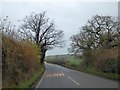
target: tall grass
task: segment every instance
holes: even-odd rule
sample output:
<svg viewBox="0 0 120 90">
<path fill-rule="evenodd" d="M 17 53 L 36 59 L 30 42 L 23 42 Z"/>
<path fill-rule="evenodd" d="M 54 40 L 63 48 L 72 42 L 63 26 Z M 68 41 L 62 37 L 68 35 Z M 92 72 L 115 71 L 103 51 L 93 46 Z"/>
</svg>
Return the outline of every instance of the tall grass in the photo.
<svg viewBox="0 0 120 90">
<path fill-rule="evenodd" d="M 99 49 L 94 51 L 93 53 L 94 57 L 93 55 L 94 59 L 94 68 L 95 66 L 98 70 L 99 69 L 104 72 L 114 73 L 118 72 L 119 74 L 120 71 L 116 68 L 118 68 L 118 52 L 117 48 L 113 48 L 109 49 Z"/>
<path fill-rule="evenodd" d="M 19 40 L 13 39 L 13 38 L 9 36 L 4 36 L 3 34 L 2 41 L 3 39 L 2 44 L 2 76 L 3 74 L 2 82 L 3 88 L 10 88 L 12 86 L 24 88 L 29 86 L 37 77 L 37 75 L 40 75 L 43 70 L 42 64 L 38 63 L 40 62 L 40 50 L 38 46 L 31 42 L 27 40 L 17 41 Z"/>
<path fill-rule="evenodd" d="M 41 77 L 44 71 L 44 65 L 41 65 L 38 69 L 37 71 L 36 69 L 36 71 L 29 80 L 25 80 L 19 83 L 21 84 L 17 85 L 13 85 L 9 87 L 11 88 L 24 88 L 22 89 L 30 87 L 33 88 L 36 81 L 38 81 Z"/>
</svg>

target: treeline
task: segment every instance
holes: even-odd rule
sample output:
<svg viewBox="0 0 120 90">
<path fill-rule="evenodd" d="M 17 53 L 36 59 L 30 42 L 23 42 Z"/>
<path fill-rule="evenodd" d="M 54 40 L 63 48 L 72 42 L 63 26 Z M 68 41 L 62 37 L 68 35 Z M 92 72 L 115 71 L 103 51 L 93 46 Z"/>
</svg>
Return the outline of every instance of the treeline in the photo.
<svg viewBox="0 0 120 90">
<path fill-rule="evenodd" d="M 103 72 L 112 73 L 120 73 L 120 61 L 118 53 L 118 48 L 120 44 L 119 41 L 120 35 L 119 37 L 120 31 L 118 18 L 115 18 L 111 16 L 107 16 L 97 15 L 90 20 L 88 20 L 87 24 L 80 28 L 80 30 L 78 34 L 72 36 L 71 39 L 72 42 L 69 49 L 69 52 L 76 54 L 81 54 L 83 58 L 83 61 L 81 66 L 85 68 L 93 67 Z"/>
<path fill-rule="evenodd" d="M 35 81 L 36 80 L 41 76 L 44 71 L 44 65 L 40 63 L 41 51 L 38 45 L 37 45 L 23 34 L 20 30 L 16 29 L 16 27 L 11 24 L 12 23 L 8 21 L 8 17 L 7 17 L 4 19 L 1 18 L 0 22 L 1 26 L 0 24 L 1 31 L 0 29 L 2 36 L 2 88 L 27 88 L 31 86 Z"/>
</svg>

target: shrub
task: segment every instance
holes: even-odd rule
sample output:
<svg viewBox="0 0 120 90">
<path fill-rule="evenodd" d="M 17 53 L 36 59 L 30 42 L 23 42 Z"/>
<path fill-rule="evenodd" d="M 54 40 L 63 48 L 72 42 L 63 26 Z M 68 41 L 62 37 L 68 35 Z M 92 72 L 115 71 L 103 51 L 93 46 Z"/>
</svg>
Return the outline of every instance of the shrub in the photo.
<svg viewBox="0 0 120 90">
<path fill-rule="evenodd" d="M 83 54 L 83 61 L 84 59 L 83 63 L 85 67 L 87 67 L 92 66 L 92 65 L 94 61 L 94 54 L 92 49 L 88 49 L 90 50 L 85 50 Z"/>
<path fill-rule="evenodd" d="M 119 64 L 117 60 L 118 60 L 118 50 L 113 48 L 114 49 L 98 49 L 94 51 L 94 60 L 95 58 L 94 66 L 98 69 L 102 70 L 104 72 L 109 72 L 114 73 L 118 72 L 118 68 L 117 70 L 118 64 Z"/>
<path fill-rule="evenodd" d="M 12 84 L 18 85 L 21 82 L 30 78 L 36 70 L 38 67 L 36 66 L 40 65 L 39 63 L 40 55 L 40 51 L 38 47 L 38 46 L 27 40 L 21 41 L 16 40 L 10 37 L 3 36 L 2 41 L 3 39 L 2 44 L 2 72 L 3 76 L 2 80 L 3 84 L 3 87 L 8 87 Z"/>
</svg>

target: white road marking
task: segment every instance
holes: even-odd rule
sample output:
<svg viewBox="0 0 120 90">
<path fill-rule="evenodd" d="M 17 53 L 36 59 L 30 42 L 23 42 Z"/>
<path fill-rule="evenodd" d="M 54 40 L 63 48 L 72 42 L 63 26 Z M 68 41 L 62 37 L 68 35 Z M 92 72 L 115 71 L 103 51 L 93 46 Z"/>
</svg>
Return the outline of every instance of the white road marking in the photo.
<svg viewBox="0 0 120 90">
<path fill-rule="evenodd" d="M 62 73 L 65 75 L 76 84 L 79 86 L 80 86 L 80 84 L 72 78 L 69 76 L 63 73 L 62 69 L 59 68 L 61 66 L 56 65 Z"/>
<path fill-rule="evenodd" d="M 58 66 L 58 69 L 62 72 L 63 76 L 65 75 L 72 81 L 79 86 L 80 86 L 80 84 L 72 78 L 69 76 L 63 73 L 63 72 Z M 38 88 L 43 79 L 44 76 L 46 72 L 46 70 L 43 75 L 36 88 Z M 51 65 L 50 63 L 49 65 Z M 47 62 L 47 64 L 48 64 L 48 63 Z M 56 66 L 57 66 L 57 65 L 56 64 Z"/>
<path fill-rule="evenodd" d="M 61 76 L 61 74 L 58 75 Z"/>
<path fill-rule="evenodd" d="M 60 74 L 63 76 L 64 76 L 64 73 Z"/>
<path fill-rule="evenodd" d="M 36 87 L 37 88 L 38 88 L 43 79 L 44 76 L 46 72 L 46 69 L 43 75 L 38 84 Z"/>
<path fill-rule="evenodd" d="M 67 77 L 75 83 L 80 86 L 78 82 L 77 82 L 69 76 L 66 75 Z"/>
<path fill-rule="evenodd" d="M 59 72 L 57 73 L 48 73 L 47 75 L 47 72 L 45 76 L 48 77 L 60 77 L 64 76 L 64 73 L 62 72 L 63 73 Z"/>
</svg>

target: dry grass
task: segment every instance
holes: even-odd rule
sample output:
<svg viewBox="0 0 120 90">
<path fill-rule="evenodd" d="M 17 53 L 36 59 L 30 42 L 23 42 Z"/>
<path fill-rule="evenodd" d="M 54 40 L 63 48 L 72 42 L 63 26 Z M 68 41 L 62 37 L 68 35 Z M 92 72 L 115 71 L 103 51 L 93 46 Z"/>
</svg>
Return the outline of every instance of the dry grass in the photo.
<svg viewBox="0 0 120 90">
<path fill-rule="evenodd" d="M 14 39 L 10 37 L 3 36 L 2 41 L 3 39 L 2 46 L 3 44 L 2 49 L 2 65 L 3 63 L 2 70 L 3 78 L 2 82 L 3 88 L 6 87 L 8 88 L 9 87 L 12 85 L 16 85 L 17 86 L 18 84 L 18 87 L 20 83 L 25 81 L 26 80 L 30 79 L 37 70 L 39 68 L 40 62 L 39 64 L 40 60 L 40 51 L 38 47 L 38 46 L 31 42 L 27 40 L 23 41 L 19 41 Z"/>
<path fill-rule="evenodd" d="M 99 69 L 100 69 L 104 72 L 110 72 L 115 73 L 117 69 L 118 63 L 117 59 L 118 61 L 118 50 L 113 48 L 111 49 L 99 49 L 94 51 L 94 66 Z"/>
</svg>

